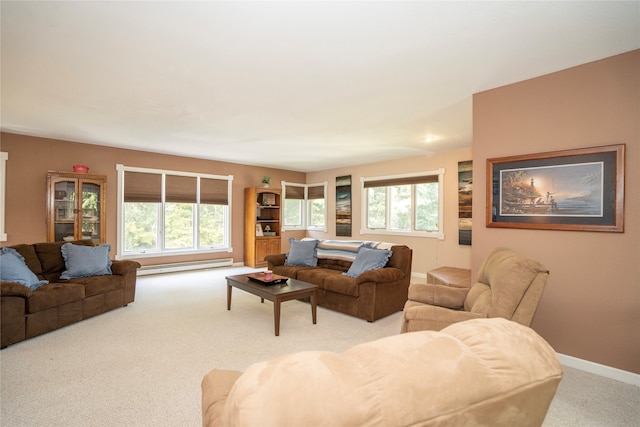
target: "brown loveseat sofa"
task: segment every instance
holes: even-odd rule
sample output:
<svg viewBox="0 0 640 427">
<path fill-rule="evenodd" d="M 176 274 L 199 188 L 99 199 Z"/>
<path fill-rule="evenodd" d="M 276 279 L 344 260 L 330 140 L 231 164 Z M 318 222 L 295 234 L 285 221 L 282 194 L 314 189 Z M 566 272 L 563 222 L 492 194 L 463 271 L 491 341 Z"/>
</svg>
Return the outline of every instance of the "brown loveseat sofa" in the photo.
<svg viewBox="0 0 640 427">
<path fill-rule="evenodd" d="M 407 299 L 412 267 L 412 249 L 404 245 L 395 245 L 378 242 L 345 241 L 333 240 L 317 240 L 317 266 L 285 265 L 287 254 L 270 255 L 266 257 L 268 268 L 276 274 L 318 285 L 318 305 L 367 320 L 371 322 L 402 310 Z M 391 251 L 391 256 L 383 268 L 365 271 L 356 278 L 343 275 L 351 267 L 359 248 L 364 244 L 376 247 L 384 247 Z"/>
<path fill-rule="evenodd" d="M 552 347 L 530 328 L 501 318 L 491 319 L 477 319 L 454 324 L 440 331 L 423 331 L 388 337 L 355 346 L 340 354 L 324 351 L 310 351 L 295 353 L 251 365 L 246 371 L 212 370 L 202 380 L 202 414 L 204 427 L 241 426 L 448 426 L 526 427 L 542 425 L 562 375 L 562 368 Z"/>
<path fill-rule="evenodd" d="M 119 307 L 123 307 L 134 301 L 137 270 L 141 265 L 134 261 L 112 261 L 110 268 L 113 274 L 60 280 L 60 276 L 66 268 L 61 248 L 65 242 L 23 244 L 12 246 L 24 259 L 27 266 L 38 278 L 50 282 L 32 291 L 26 286 L 13 282 L 1 281 L 0 307 L 1 311 L 1 348 L 25 340 Z M 96 246 L 91 240 L 69 242 L 75 245 Z"/>
</svg>

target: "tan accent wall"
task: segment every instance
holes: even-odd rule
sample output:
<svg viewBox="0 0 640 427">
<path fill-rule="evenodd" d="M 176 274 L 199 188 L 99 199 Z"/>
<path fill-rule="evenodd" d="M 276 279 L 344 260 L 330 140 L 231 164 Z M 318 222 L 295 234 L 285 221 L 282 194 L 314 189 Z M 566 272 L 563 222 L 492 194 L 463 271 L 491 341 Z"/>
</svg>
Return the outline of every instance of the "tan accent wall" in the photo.
<svg viewBox="0 0 640 427">
<path fill-rule="evenodd" d="M 560 353 L 640 374 L 640 194 L 637 189 L 640 182 L 640 49 L 555 73 L 476 94 L 473 100 L 474 217 L 472 267 L 474 277 L 487 253 L 497 246 L 506 246 L 539 260 L 550 269 L 550 278 L 531 326 Z M 621 233 L 506 229 L 486 228 L 486 162 L 488 158 L 615 144 L 626 143 L 625 232 Z"/>
<path fill-rule="evenodd" d="M 73 164 L 82 164 L 90 167 L 89 173 L 107 175 L 107 243 L 112 244 L 112 255 L 115 255 L 117 239 L 117 177 L 116 164 L 139 167 L 235 176 L 232 187 L 232 254 L 226 252 L 175 257 L 158 257 L 137 259 L 144 265 L 197 260 L 225 258 L 232 256 L 235 262 L 243 262 L 243 224 L 244 188 L 250 186 L 260 186 L 262 177 L 268 174 L 272 179 L 272 185 L 279 185 L 280 181 L 305 182 L 305 173 L 169 155 L 159 154 L 44 138 L 2 133 L 0 137 L 0 149 L 9 153 L 6 170 L 6 216 L 5 225 L 9 240 L 1 245 L 42 242 L 46 241 L 46 174 L 47 170 L 73 171 Z"/>
</svg>

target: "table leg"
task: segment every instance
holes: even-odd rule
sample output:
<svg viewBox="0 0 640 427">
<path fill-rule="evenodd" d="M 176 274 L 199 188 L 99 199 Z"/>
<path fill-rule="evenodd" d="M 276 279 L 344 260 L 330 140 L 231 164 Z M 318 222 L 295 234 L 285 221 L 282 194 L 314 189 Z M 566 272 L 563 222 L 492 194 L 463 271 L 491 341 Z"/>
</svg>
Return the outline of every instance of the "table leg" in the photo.
<svg viewBox="0 0 640 427">
<path fill-rule="evenodd" d="M 316 324 L 316 318 L 317 298 L 317 290 L 314 290 L 311 296 L 311 304 L 312 316 L 313 324 Z"/>
<path fill-rule="evenodd" d="M 275 332 L 275 336 L 279 336 L 280 320 L 281 302 L 280 298 L 276 298 L 274 302 L 274 320 Z"/>
<path fill-rule="evenodd" d="M 227 284 L 227 310 L 230 310 L 231 306 L 232 288 L 233 287 L 229 284 Z"/>
</svg>

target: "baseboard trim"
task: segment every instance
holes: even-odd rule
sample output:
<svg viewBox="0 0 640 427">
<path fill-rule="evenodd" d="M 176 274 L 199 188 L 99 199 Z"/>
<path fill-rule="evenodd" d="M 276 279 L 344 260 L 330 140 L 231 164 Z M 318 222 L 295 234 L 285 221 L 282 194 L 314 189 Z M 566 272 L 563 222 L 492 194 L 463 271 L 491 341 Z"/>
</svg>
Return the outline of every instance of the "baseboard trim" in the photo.
<svg viewBox="0 0 640 427">
<path fill-rule="evenodd" d="M 640 375 L 630 372 L 578 358 L 558 353 L 556 353 L 561 364 L 565 366 L 574 368 L 591 373 L 615 380 L 640 387 Z"/>
<path fill-rule="evenodd" d="M 424 273 L 412 272 L 411 275 L 411 282 L 421 282 L 426 283 L 426 274 Z"/>
</svg>

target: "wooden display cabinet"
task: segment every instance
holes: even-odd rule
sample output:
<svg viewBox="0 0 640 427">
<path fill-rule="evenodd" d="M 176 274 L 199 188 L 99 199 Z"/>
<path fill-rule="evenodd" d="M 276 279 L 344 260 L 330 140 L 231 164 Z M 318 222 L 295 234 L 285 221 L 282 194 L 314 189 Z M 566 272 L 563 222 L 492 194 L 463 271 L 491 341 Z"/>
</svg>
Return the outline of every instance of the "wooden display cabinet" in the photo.
<svg viewBox="0 0 640 427">
<path fill-rule="evenodd" d="M 244 265 L 252 267 L 264 267 L 268 263 L 263 259 L 268 255 L 279 254 L 281 250 L 281 190 L 259 187 L 251 187 L 245 189 Z"/>
<path fill-rule="evenodd" d="M 101 175 L 48 171 L 47 176 L 47 221 L 48 227 L 47 242 L 79 240 L 85 240 L 90 239 L 98 243 L 104 243 L 106 239 L 106 176 Z"/>
</svg>

